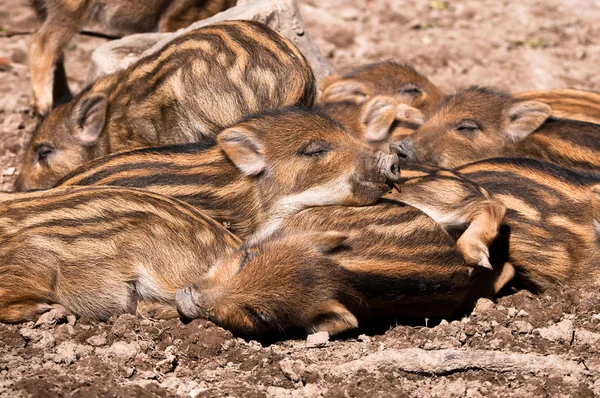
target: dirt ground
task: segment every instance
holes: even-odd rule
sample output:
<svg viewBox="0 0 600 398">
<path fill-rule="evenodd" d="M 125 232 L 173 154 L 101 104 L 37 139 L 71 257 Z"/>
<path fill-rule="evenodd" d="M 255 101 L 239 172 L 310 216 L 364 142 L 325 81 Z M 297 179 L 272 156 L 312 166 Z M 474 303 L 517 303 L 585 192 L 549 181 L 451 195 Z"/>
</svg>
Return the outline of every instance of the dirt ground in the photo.
<svg viewBox="0 0 600 398">
<path fill-rule="evenodd" d="M 75 397 L 225 396 L 346 397 L 378 396 L 453 397 L 600 396 L 600 287 L 591 283 L 587 288 L 556 287 L 538 296 L 522 290 L 494 301 L 480 300 L 474 313 L 464 318 L 433 324 L 424 318 L 418 326 L 396 325 L 365 329 L 332 341 L 310 342 L 298 338 L 270 343 L 241 340 L 211 323 L 199 320 L 183 326 L 178 320 L 152 321 L 125 315 L 105 323 L 45 316 L 36 324 L 0 325 L 0 396 Z M 424 1 L 380 0 L 303 0 L 299 6 L 306 23 L 325 55 L 338 71 L 387 58 L 408 62 L 445 89 L 452 90 L 473 84 L 490 85 L 513 91 L 567 86 L 600 91 L 600 0 L 530 0 L 515 2 L 506 0 Z M 25 0 L 0 0 L 0 188 L 10 190 L 18 169 L 18 157 L 37 124 L 28 109 L 27 35 L 1 37 L 7 32 L 30 32 L 39 25 Z M 77 91 L 85 85 L 90 52 L 106 40 L 80 36 L 68 48 L 66 66 L 72 88 Z"/>
</svg>

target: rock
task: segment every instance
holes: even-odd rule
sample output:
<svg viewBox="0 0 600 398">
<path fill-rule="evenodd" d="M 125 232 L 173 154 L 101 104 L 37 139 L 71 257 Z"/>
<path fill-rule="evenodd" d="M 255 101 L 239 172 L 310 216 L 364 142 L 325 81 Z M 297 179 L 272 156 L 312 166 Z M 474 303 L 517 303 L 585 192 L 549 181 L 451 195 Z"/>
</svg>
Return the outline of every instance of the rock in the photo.
<svg viewBox="0 0 600 398">
<path fill-rule="evenodd" d="M 360 334 L 357 339 L 362 342 L 367 343 L 369 343 L 373 340 L 370 337 L 364 334 Z"/>
<path fill-rule="evenodd" d="M 27 341 L 34 343 L 34 347 L 39 348 L 46 350 L 54 348 L 56 342 L 54 336 L 50 332 L 46 331 L 40 331 L 30 328 L 21 328 L 19 331 L 20 335 Z"/>
<path fill-rule="evenodd" d="M 300 382 L 302 379 L 302 375 L 306 368 L 305 362 L 298 360 L 293 360 L 286 358 L 279 362 L 279 366 L 286 377 L 290 380 L 294 382 Z"/>
<path fill-rule="evenodd" d="M 121 341 L 117 341 L 107 348 L 96 348 L 96 353 L 101 356 L 110 356 L 116 359 L 121 363 L 126 363 L 134 359 L 139 351 L 139 346 L 135 343 L 128 343 Z"/>
<path fill-rule="evenodd" d="M 56 355 L 54 358 L 54 363 L 62 363 L 68 365 L 73 363 L 78 360 L 77 348 L 77 344 L 71 341 L 65 341 L 59 345 L 56 349 Z"/>
<path fill-rule="evenodd" d="M 583 329 L 575 329 L 575 344 L 594 346 L 600 342 L 600 333 L 596 333 Z"/>
<path fill-rule="evenodd" d="M 329 333 L 325 331 L 320 332 L 316 333 L 307 336 L 306 343 L 306 347 L 322 347 L 326 345 L 329 341 Z"/>
<path fill-rule="evenodd" d="M 251 20 L 263 23 L 287 38 L 297 46 L 307 59 L 313 70 L 318 81 L 328 75 L 333 73 L 333 69 L 322 55 L 318 47 L 313 41 L 301 18 L 295 0 L 257 0 L 250 2 L 243 2 L 234 7 L 205 20 L 199 21 L 186 28 L 173 33 L 146 33 L 127 36 L 119 40 L 113 41 L 98 47 L 92 55 L 92 63 L 88 80 L 93 81 L 107 74 L 113 73 L 129 66 L 141 57 L 154 53 L 177 36 L 192 30 L 226 20 Z"/>
<path fill-rule="evenodd" d="M 515 321 L 514 320 L 513 325 L 516 331 L 521 334 L 527 334 L 532 332 L 534 328 L 533 327 L 529 322 L 521 321 Z"/>
<path fill-rule="evenodd" d="M 35 327 L 46 326 L 53 326 L 57 324 L 57 323 L 68 322 L 68 312 L 64 308 L 55 308 L 41 315 L 35 323 Z"/>
<path fill-rule="evenodd" d="M 95 335 L 91 337 L 86 340 L 88 344 L 89 344 L 96 347 L 105 345 L 107 343 L 107 339 L 105 334 L 101 334 L 99 335 Z"/>
<path fill-rule="evenodd" d="M 568 320 L 564 320 L 556 324 L 545 328 L 541 328 L 535 329 L 540 335 L 542 337 L 548 340 L 558 342 L 569 342 L 572 340 L 574 331 L 572 321 Z"/>
</svg>

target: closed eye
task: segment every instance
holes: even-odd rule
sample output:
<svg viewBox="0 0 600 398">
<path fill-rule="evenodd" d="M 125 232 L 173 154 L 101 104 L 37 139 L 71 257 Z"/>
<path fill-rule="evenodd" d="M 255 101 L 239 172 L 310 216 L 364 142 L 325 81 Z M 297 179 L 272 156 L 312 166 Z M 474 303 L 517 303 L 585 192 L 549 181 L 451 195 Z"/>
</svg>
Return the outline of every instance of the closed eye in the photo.
<svg viewBox="0 0 600 398">
<path fill-rule="evenodd" d="M 400 93 L 412 96 L 417 96 L 422 94 L 423 92 L 422 91 L 416 84 L 412 83 L 408 83 L 400 87 L 398 91 Z"/>
<path fill-rule="evenodd" d="M 323 140 L 319 139 L 315 139 L 309 141 L 300 152 L 301 155 L 311 157 L 319 157 L 324 155 L 331 151 L 333 148 L 329 143 Z"/>
<path fill-rule="evenodd" d="M 475 121 L 470 119 L 466 119 L 462 120 L 456 125 L 455 130 L 461 133 L 470 133 L 481 129 L 480 125 Z"/>
<path fill-rule="evenodd" d="M 46 163 L 48 158 L 55 150 L 53 147 L 47 144 L 41 144 L 35 148 L 35 152 L 36 160 L 41 163 Z"/>
</svg>

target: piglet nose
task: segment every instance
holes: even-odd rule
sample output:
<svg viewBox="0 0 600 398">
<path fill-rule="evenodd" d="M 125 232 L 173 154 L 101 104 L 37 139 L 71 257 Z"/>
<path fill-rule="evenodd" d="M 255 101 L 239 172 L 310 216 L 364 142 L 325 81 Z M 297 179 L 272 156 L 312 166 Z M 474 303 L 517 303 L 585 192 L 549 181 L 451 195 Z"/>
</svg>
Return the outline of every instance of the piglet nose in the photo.
<svg viewBox="0 0 600 398">
<path fill-rule="evenodd" d="M 385 177 L 387 181 L 392 183 L 400 181 L 400 173 L 398 156 L 394 153 L 388 154 L 380 152 L 378 156 L 379 156 L 379 161 L 380 171 Z"/>
<path fill-rule="evenodd" d="M 412 142 L 410 138 L 406 138 L 398 142 L 390 143 L 390 151 L 398 155 L 399 159 L 404 161 L 413 160 Z"/>
</svg>

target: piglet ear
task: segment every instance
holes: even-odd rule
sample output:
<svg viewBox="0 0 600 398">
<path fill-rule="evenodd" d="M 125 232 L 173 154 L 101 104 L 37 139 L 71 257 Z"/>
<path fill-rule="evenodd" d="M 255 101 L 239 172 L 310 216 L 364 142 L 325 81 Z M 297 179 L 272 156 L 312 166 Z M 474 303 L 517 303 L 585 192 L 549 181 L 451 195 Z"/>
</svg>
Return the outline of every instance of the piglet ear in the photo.
<svg viewBox="0 0 600 398">
<path fill-rule="evenodd" d="M 399 104 L 396 108 L 396 120 L 408 122 L 421 126 L 425 123 L 425 117 L 423 113 L 419 109 L 406 104 Z"/>
<path fill-rule="evenodd" d="M 516 142 L 522 140 L 542 125 L 551 113 L 551 107 L 543 102 L 535 101 L 518 101 L 507 110 L 505 123 L 506 127 L 506 138 Z"/>
<path fill-rule="evenodd" d="M 263 172 L 266 167 L 266 161 L 264 157 L 264 148 L 261 140 L 253 133 L 245 128 L 236 126 L 226 129 L 217 136 L 217 142 L 226 155 L 243 174 L 247 176 L 254 176 Z"/>
<path fill-rule="evenodd" d="M 384 96 L 376 96 L 369 100 L 363 107 L 361 117 L 361 123 L 364 129 L 363 138 L 368 141 L 380 141 L 386 139 L 391 132 L 391 128 L 395 120 L 396 116 L 397 101 L 390 97 Z"/>
<path fill-rule="evenodd" d="M 71 117 L 71 124 L 73 137 L 79 141 L 84 146 L 95 144 L 104 128 L 107 116 L 108 100 L 105 94 L 101 93 L 86 93 L 76 100 Z"/>
<path fill-rule="evenodd" d="M 308 238 L 313 246 L 319 251 L 324 254 L 330 253 L 341 246 L 349 237 L 345 234 L 340 232 L 334 231 L 328 231 L 326 232 L 317 232 L 309 234 Z"/>
<path fill-rule="evenodd" d="M 321 101 L 325 103 L 348 102 L 356 104 L 363 104 L 367 99 L 367 87 L 361 82 L 351 79 L 343 79 L 337 75 L 337 79 L 332 77 L 329 81 L 325 80 L 321 83 L 322 93 Z"/>
<path fill-rule="evenodd" d="M 309 333 L 315 333 L 324 331 L 331 335 L 335 335 L 358 327 L 358 322 L 355 316 L 342 304 L 335 300 L 327 300 L 320 309 L 316 317 L 314 322 L 307 331 Z"/>
</svg>

